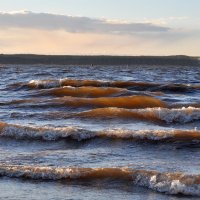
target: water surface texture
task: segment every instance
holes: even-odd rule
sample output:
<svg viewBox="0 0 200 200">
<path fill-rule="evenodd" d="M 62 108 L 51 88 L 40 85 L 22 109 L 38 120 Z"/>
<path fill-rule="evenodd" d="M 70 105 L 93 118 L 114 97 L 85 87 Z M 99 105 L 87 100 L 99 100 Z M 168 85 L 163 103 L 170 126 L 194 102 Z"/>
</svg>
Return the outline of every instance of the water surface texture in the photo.
<svg viewBox="0 0 200 200">
<path fill-rule="evenodd" d="M 200 67 L 184 66 L 96 66 L 32 65 L 0 65 L 0 73 L 0 159 L 0 182 L 1 192 L 0 197 L 4 199 L 95 199 L 136 199 L 141 200 L 145 199 L 154 200 L 200 199 L 200 193 L 200 71 Z"/>
</svg>

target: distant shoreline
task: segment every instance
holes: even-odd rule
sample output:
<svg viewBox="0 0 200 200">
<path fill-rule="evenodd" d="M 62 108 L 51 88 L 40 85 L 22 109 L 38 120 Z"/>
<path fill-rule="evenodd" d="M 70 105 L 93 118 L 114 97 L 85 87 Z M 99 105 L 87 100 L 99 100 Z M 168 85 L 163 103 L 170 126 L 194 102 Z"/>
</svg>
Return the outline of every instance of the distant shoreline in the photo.
<svg viewBox="0 0 200 200">
<path fill-rule="evenodd" d="M 189 65 L 194 66 L 200 66 L 200 61 L 198 57 L 193 57 L 180 55 L 172 56 L 115 56 L 93 55 L 89 56 L 89 55 L 84 56 L 78 55 L 46 55 L 24 54 L 0 54 L 0 64 L 47 64 L 70 65 L 172 65 L 172 66 L 176 65 L 185 66 Z"/>
</svg>

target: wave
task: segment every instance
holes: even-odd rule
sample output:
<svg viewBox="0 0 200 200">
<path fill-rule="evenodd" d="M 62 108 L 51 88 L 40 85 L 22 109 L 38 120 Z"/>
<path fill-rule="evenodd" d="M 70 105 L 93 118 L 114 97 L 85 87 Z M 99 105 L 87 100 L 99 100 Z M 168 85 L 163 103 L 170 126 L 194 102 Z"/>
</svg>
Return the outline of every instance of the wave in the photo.
<svg viewBox="0 0 200 200">
<path fill-rule="evenodd" d="M 49 167 L 30 166 L 10 165 L 6 165 L 2 164 L 0 167 L 0 175 L 12 178 L 20 178 L 42 180 L 84 180 L 107 179 L 125 180 L 136 185 L 146 187 L 150 189 L 154 190 L 158 192 L 170 194 L 180 194 L 185 195 L 200 196 L 200 175 L 190 175 L 182 173 L 161 173 L 157 171 L 144 170 L 140 170 L 127 168 L 87 168 Z"/>
<path fill-rule="evenodd" d="M 62 100 L 64 100 L 64 104 L 68 106 L 78 107 L 85 106 L 104 107 L 109 107 L 128 108 L 137 108 L 156 107 L 164 107 L 166 106 L 165 103 L 158 99 L 152 97 L 144 96 L 129 96 L 127 97 L 112 97 L 108 98 L 104 97 L 96 98 L 67 98 Z"/>
<path fill-rule="evenodd" d="M 16 87 L 20 89 L 26 87 L 30 89 L 41 89 L 56 88 L 65 86 L 78 87 L 108 87 L 127 88 L 141 91 L 146 90 L 150 91 L 175 92 L 181 93 L 184 92 L 189 92 L 195 90 L 200 90 L 200 85 L 184 84 L 164 83 L 143 82 L 127 81 L 112 81 L 92 80 L 86 80 L 66 79 L 60 79 L 58 80 L 32 80 L 27 83 L 16 83 L 9 86 L 8 88 L 14 88 Z"/>
<path fill-rule="evenodd" d="M 117 87 L 119 88 L 136 87 L 146 88 L 151 87 L 158 86 L 159 84 L 143 82 L 124 81 L 109 81 L 91 80 L 84 80 L 66 79 L 62 79 L 58 80 L 32 80 L 27 84 L 25 85 L 28 86 L 30 88 L 34 89 L 38 88 L 42 89 L 43 88 L 52 88 L 66 86 L 79 87 L 84 86 L 103 87 Z"/>
<path fill-rule="evenodd" d="M 109 97 L 89 98 L 68 97 L 63 97 L 44 100 L 46 99 L 37 99 L 31 98 L 33 99 L 18 100 L 14 100 L 10 102 L 1 102 L 1 105 L 12 105 L 19 104 L 27 106 L 30 105 L 30 106 L 41 107 L 61 106 L 78 107 L 108 107 L 129 108 L 137 108 L 158 107 L 166 107 L 165 103 L 162 101 L 153 97 L 145 96 L 126 96 L 122 97 Z"/>
<path fill-rule="evenodd" d="M 0 137 L 6 137 L 18 139 L 29 139 L 53 141 L 54 140 L 66 139 L 68 138 L 80 141 L 88 139 L 97 138 L 120 139 L 139 141 L 158 141 L 163 142 L 161 141 L 170 142 L 183 141 L 187 142 L 191 141 L 200 142 L 200 131 L 196 130 L 134 130 L 116 129 L 97 131 L 86 130 L 81 128 L 69 126 L 70 127 L 56 127 L 58 128 L 50 127 L 41 127 L 25 126 L 12 124 L 8 124 L 0 121 Z"/>
<path fill-rule="evenodd" d="M 13 112 L 9 114 L 7 113 L 8 117 L 16 119 L 29 118 L 33 118 L 36 120 L 52 120 L 73 119 L 88 120 L 95 121 L 99 119 L 114 120 L 118 119 L 127 120 L 141 120 L 150 122 L 155 123 L 164 123 L 168 124 L 177 123 L 183 124 L 192 122 L 200 120 L 200 108 L 188 107 L 187 108 L 183 107 L 179 109 L 157 108 L 135 109 L 127 109 L 121 108 L 110 107 L 106 108 L 98 108 L 86 111 L 81 112 L 67 113 L 62 111 L 54 112 L 36 112 L 38 113 L 30 112 Z"/>
<path fill-rule="evenodd" d="M 112 119 L 116 118 L 123 119 L 132 119 L 145 120 L 153 122 L 164 122 L 168 124 L 173 123 L 186 123 L 191 122 L 196 120 L 200 120 L 200 108 L 188 107 L 187 108 L 183 107 L 179 109 L 158 108 L 133 109 L 135 110 L 130 109 L 118 108 L 111 107 L 107 108 L 99 108 L 91 110 L 78 113 L 71 116 L 72 117 L 77 117 L 94 119 L 99 118 L 105 119 L 106 118 Z"/>
<path fill-rule="evenodd" d="M 75 139 L 79 141 L 84 139 L 88 139 L 94 137 L 95 137 L 95 133 L 91 131 L 82 129 L 80 128 L 70 126 L 66 127 L 59 128 L 49 127 L 41 127 L 25 126 L 12 124 L 8 124 L 3 122 L 0 122 L 0 136 L 3 137 L 7 137 L 19 139 L 36 139 L 36 140 L 40 139 L 49 141 L 62 139 L 69 138 Z"/>
<path fill-rule="evenodd" d="M 109 88 L 98 87 L 94 87 L 90 86 L 86 87 L 78 87 L 64 86 L 64 87 L 49 89 L 43 90 L 37 93 L 36 95 L 39 96 L 50 95 L 60 97 L 66 96 L 79 97 L 104 97 L 115 96 L 119 96 L 123 94 L 129 94 L 131 93 L 127 91 L 129 90 L 119 88 L 107 87 Z"/>
</svg>

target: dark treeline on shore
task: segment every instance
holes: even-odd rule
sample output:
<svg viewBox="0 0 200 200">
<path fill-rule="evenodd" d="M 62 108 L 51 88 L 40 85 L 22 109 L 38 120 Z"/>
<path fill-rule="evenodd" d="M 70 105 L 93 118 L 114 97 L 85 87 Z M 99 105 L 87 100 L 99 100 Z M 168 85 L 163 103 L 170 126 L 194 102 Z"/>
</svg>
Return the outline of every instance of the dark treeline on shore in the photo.
<svg viewBox="0 0 200 200">
<path fill-rule="evenodd" d="M 8 55 L 4 54 L 0 54 L 0 64 L 48 64 L 71 65 L 136 65 L 134 64 L 143 65 L 141 64 L 150 65 L 183 65 L 181 66 L 187 65 L 191 65 L 195 66 L 200 65 L 199 59 L 197 57 L 181 56 L 100 56 L 90 56 L 68 55 L 44 55 L 24 54 Z"/>
</svg>

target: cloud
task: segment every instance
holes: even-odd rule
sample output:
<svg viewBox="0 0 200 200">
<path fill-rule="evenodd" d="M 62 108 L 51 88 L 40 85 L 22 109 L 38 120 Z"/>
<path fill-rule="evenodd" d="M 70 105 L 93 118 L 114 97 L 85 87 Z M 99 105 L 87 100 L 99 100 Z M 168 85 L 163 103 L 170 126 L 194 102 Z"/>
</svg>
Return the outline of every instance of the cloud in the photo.
<svg viewBox="0 0 200 200">
<path fill-rule="evenodd" d="M 97 19 L 85 17 L 70 16 L 45 13 L 35 13 L 27 11 L 23 11 L 19 12 L 9 12 L 11 13 L 0 12 L 0 28 L 31 28 L 45 30 L 64 30 L 71 33 L 96 33 L 107 34 L 105 33 L 114 34 L 125 34 L 144 33 L 148 33 L 148 32 L 152 33 L 169 32 L 170 28 L 148 22 L 144 23 L 123 22 L 121 21 L 112 21 L 104 19 Z"/>
<path fill-rule="evenodd" d="M 143 21 L 145 23 L 151 23 L 155 25 L 164 26 L 175 23 L 175 24 L 178 23 L 186 21 L 190 19 L 189 17 L 185 16 L 180 16 L 176 17 L 172 16 L 171 17 L 159 18 L 154 19 L 144 18 Z"/>
<path fill-rule="evenodd" d="M 48 54 L 79 54 L 84 55 L 88 54 L 133 55 L 166 55 L 177 54 L 198 55 L 200 51 L 200 30 L 196 29 L 176 28 L 178 27 L 172 28 L 172 26 L 167 23 L 170 28 L 158 21 L 147 22 L 132 22 L 104 19 L 96 19 L 85 17 L 78 17 L 45 13 L 34 13 L 27 11 L 22 11 L 18 12 L 12 12 L 6 13 L 0 12 L 0 53 L 25 53 Z M 168 21 L 174 21 L 170 18 Z"/>
</svg>

